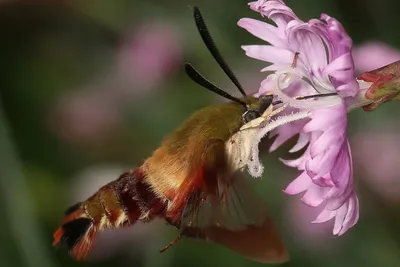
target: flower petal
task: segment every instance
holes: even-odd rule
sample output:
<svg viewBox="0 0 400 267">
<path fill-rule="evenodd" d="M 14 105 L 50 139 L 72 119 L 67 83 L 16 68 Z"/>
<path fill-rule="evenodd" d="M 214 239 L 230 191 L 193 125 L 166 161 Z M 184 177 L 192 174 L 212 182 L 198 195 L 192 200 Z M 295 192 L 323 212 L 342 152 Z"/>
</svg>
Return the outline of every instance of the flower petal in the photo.
<svg viewBox="0 0 400 267">
<path fill-rule="evenodd" d="M 243 18 L 238 21 L 238 26 L 242 27 L 255 36 L 269 43 L 274 46 L 284 47 L 287 46 L 287 41 L 284 35 L 280 36 L 281 35 L 277 28 L 273 26 L 270 24 L 257 20 L 248 18 Z"/>
<path fill-rule="evenodd" d="M 330 220 L 336 216 L 337 212 L 336 210 L 334 211 L 329 210 L 325 209 L 324 209 L 312 223 L 322 223 L 326 222 Z"/>
<path fill-rule="evenodd" d="M 294 12 L 280 0 L 261 0 L 249 3 L 251 9 L 258 12 L 263 16 L 266 16 L 274 21 L 279 27 L 283 27 L 290 21 L 294 19 L 298 19 Z"/>
<path fill-rule="evenodd" d="M 310 138 L 308 134 L 300 133 L 297 142 L 289 151 L 290 153 L 294 153 L 297 152 L 302 149 L 308 144 L 310 140 L 309 140 Z"/>
<path fill-rule="evenodd" d="M 313 32 L 312 28 L 306 23 L 302 23 L 288 29 L 288 38 L 290 43 L 295 43 L 299 52 L 302 51 L 298 56 L 305 60 L 304 64 L 310 69 L 310 73 L 318 74 L 320 69 L 325 67 L 328 61 L 327 55 L 324 44 L 319 36 Z"/>
<path fill-rule="evenodd" d="M 343 54 L 337 58 L 332 61 L 325 69 L 328 74 L 334 79 L 334 83 L 339 94 L 343 97 L 354 97 L 357 93 L 359 89 L 358 84 L 354 78 L 354 65 L 352 57 L 350 52 Z"/>
<path fill-rule="evenodd" d="M 343 228 L 343 223 L 346 217 L 348 209 L 348 205 L 343 205 L 342 207 L 337 210 L 337 214 L 336 214 L 334 226 L 333 233 L 335 235 L 339 234 Z"/>
<path fill-rule="evenodd" d="M 294 53 L 288 50 L 282 48 L 278 48 L 273 46 L 267 45 L 248 45 L 246 46 L 242 46 L 242 49 L 245 50 L 247 56 L 260 60 L 268 62 L 272 62 L 280 64 L 291 64 L 291 61 L 292 63 L 294 57 Z"/>
<path fill-rule="evenodd" d="M 312 181 L 305 171 L 302 173 L 284 189 L 284 191 L 286 194 L 293 195 L 300 193 L 306 190 L 312 185 Z"/>
<path fill-rule="evenodd" d="M 314 184 L 308 188 L 306 192 L 301 199 L 305 204 L 312 207 L 316 207 L 322 204 L 324 200 L 324 195 L 325 191 L 324 188 L 318 186 Z"/>
</svg>

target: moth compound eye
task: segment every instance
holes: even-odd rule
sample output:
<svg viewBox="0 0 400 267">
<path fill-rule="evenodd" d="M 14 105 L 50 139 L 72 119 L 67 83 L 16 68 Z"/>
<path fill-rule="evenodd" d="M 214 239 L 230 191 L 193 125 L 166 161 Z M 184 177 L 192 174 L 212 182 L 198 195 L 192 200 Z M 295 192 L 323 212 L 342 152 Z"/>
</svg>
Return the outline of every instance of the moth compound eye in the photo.
<svg viewBox="0 0 400 267">
<path fill-rule="evenodd" d="M 260 113 L 258 111 L 254 110 L 247 110 L 242 116 L 244 123 L 247 123 L 259 117 L 260 117 Z"/>
<path fill-rule="evenodd" d="M 259 112 L 262 113 L 264 113 L 267 108 L 272 104 L 274 97 L 273 95 L 264 95 L 259 98 L 260 104 Z"/>
</svg>

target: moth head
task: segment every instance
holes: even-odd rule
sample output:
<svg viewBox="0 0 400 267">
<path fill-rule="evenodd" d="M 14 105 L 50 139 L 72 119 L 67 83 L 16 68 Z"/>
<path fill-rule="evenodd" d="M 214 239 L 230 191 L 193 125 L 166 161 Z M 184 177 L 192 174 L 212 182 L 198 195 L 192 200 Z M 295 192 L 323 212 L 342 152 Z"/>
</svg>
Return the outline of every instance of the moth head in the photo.
<svg viewBox="0 0 400 267">
<path fill-rule="evenodd" d="M 245 123 L 247 123 L 255 119 L 260 117 L 271 105 L 273 101 L 273 95 L 263 95 L 258 98 L 252 103 L 248 105 L 247 106 L 246 110 L 243 114 L 242 116 L 244 124 Z"/>
</svg>

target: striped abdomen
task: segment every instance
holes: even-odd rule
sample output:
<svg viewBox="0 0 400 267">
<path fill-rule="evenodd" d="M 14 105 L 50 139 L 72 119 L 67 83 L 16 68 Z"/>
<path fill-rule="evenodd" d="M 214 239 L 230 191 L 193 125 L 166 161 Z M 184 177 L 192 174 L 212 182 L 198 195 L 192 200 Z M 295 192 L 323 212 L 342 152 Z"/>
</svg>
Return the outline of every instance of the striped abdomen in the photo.
<svg viewBox="0 0 400 267">
<path fill-rule="evenodd" d="M 167 200 L 157 197 L 153 192 L 149 184 L 146 183 L 145 175 L 139 167 L 133 171 L 130 171 L 123 174 L 116 180 L 107 184 L 84 202 L 78 203 L 67 210 L 61 227 L 55 232 L 53 245 L 61 244 L 67 246 L 72 256 L 78 260 L 85 259 L 92 246 L 96 233 L 103 230 L 128 226 L 132 225 L 139 220 L 148 221 L 157 216 L 163 216 L 167 205 Z"/>
</svg>

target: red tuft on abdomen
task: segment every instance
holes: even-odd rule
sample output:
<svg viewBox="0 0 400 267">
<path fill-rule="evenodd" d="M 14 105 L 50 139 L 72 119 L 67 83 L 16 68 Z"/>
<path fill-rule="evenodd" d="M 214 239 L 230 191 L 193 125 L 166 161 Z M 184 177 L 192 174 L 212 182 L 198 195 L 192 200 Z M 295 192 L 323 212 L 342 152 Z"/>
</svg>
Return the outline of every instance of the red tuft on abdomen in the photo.
<svg viewBox="0 0 400 267">
<path fill-rule="evenodd" d="M 151 187 L 146 181 L 144 172 L 138 168 L 133 171 L 125 172 L 116 180 L 105 185 L 97 192 L 85 201 L 77 204 L 68 209 L 66 216 L 60 228 L 55 232 L 53 245 L 65 245 L 68 249 L 73 257 L 78 260 L 86 258 L 88 253 L 91 249 L 97 232 L 110 228 L 117 228 L 130 226 L 140 219 L 147 221 L 158 216 L 163 216 L 167 205 L 165 201 L 154 194 Z"/>
</svg>

